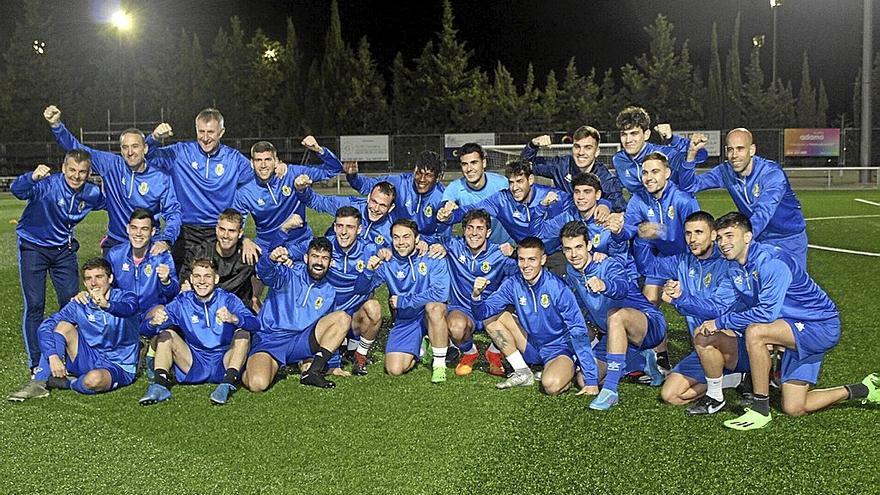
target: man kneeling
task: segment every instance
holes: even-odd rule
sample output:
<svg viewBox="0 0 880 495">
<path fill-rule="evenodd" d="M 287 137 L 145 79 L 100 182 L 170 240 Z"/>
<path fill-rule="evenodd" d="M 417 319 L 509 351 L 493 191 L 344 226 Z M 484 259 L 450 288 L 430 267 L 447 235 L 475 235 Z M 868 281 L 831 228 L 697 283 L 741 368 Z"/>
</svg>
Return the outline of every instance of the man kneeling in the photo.
<svg viewBox="0 0 880 495">
<path fill-rule="evenodd" d="M 198 258 L 191 262 L 189 280 L 192 290 L 181 293 L 166 306 L 155 306 L 141 326 L 148 327 L 146 333 L 160 331 L 155 356 L 155 382 L 149 386 L 145 394 L 138 402 L 144 406 L 167 400 L 171 397 L 171 387 L 176 382 L 189 384 L 220 383 L 210 397 L 212 403 L 219 405 L 225 404 L 230 396 L 239 386 L 240 372 L 248 352 L 250 333 L 259 330 L 259 321 L 235 294 L 216 287 L 219 277 L 211 260 L 206 258 Z"/>
</svg>

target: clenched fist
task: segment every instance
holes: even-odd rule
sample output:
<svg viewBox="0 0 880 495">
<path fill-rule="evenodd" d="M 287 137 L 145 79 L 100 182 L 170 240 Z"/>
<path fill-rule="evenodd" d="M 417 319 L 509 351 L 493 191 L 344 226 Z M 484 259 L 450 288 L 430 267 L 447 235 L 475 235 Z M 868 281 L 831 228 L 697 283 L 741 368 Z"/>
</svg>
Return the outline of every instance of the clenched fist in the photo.
<svg viewBox="0 0 880 495">
<path fill-rule="evenodd" d="M 39 164 L 36 168 L 32 174 L 32 180 L 36 182 L 41 180 L 47 177 L 51 174 L 51 169 L 47 165 L 43 164 Z"/>
<path fill-rule="evenodd" d="M 156 127 L 152 133 L 152 135 L 155 139 L 159 140 L 167 138 L 173 136 L 173 131 L 171 126 L 167 123 L 162 122 Z"/>
<path fill-rule="evenodd" d="M 60 125 L 61 119 L 61 111 L 55 105 L 51 105 L 45 108 L 43 114 L 45 119 L 53 128 Z"/>
</svg>

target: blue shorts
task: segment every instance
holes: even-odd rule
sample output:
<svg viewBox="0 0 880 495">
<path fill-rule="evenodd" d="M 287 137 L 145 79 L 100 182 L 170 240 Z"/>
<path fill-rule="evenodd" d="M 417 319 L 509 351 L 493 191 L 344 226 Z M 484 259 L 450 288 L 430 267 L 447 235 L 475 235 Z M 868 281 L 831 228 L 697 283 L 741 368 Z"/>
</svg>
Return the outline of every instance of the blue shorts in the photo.
<svg viewBox="0 0 880 495">
<path fill-rule="evenodd" d="M 694 351 L 689 354 L 678 363 L 670 372 L 677 373 L 693 380 L 699 383 L 706 383 L 706 379 L 705 374 L 697 353 Z M 737 344 L 738 350 L 736 367 L 732 370 L 725 367 L 723 371 L 723 375 L 734 373 L 747 373 L 750 369 L 748 355 L 744 337 L 737 337 Z"/>
<path fill-rule="evenodd" d="M 419 358 L 421 343 L 424 336 L 427 335 L 427 325 L 423 316 L 415 319 L 396 320 L 389 331 L 385 348 L 385 353 L 395 352 L 411 354 L 418 360 Z"/>
<path fill-rule="evenodd" d="M 81 377 L 93 370 L 100 369 L 108 371 L 111 376 L 111 385 L 108 391 L 129 385 L 134 381 L 135 377 L 136 365 L 132 365 L 122 366 L 110 360 L 99 351 L 87 345 L 84 339 L 80 333 L 78 340 L 77 354 L 76 359 L 67 358 L 66 367 L 69 373 L 76 376 Z"/>
<path fill-rule="evenodd" d="M 224 382 L 225 374 L 225 368 L 223 360 L 227 350 L 211 351 L 199 351 L 190 346 L 192 358 L 192 363 L 188 372 L 184 373 L 176 364 L 173 366 L 177 382 L 183 384 L 218 383 Z"/>
<path fill-rule="evenodd" d="M 314 333 L 314 326 L 301 332 L 295 333 L 281 332 L 265 333 L 259 332 L 252 335 L 252 345 L 248 356 L 261 352 L 269 354 L 280 365 L 295 364 L 301 361 L 312 358 L 319 348 L 318 342 Z"/>
<path fill-rule="evenodd" d="M 667 280 L 667 279 L 660 278 L 649 276 L 645 276 L 643 285 L 664 286 Z"/>
<path fill-rule="evenodd" d="M 818 321 L 803 321 L 790 318 L 782 318 L 790 325 L 797 348 L 787 350 L 783 355 L 781 366 L 781 379 L 783 383 L 796 380 L 816 385 L 824 354 L 836 345 L 840 337 L 840 321 L 839 317 Z"/>
<path fill-rule="evenodd" d="M 527 364 L 532 365 L 545 365 L 557 357 L 562 356 L 566 356 L 575 362 L 575 352 L 567 337 L 563 337 L 554 340 L 538 347 L 531 340 L 527 341 L 525 352 L 522 353 L 523 357 Z"/>
<path fill-rule="evenodd" d="M 646 363 L 645 358 L 636 347 L 628 344 L 626 354 L 626 366 L 624 372 L 629 373 L 637 371 L 645 371 Z M 596 361 L 607 362 L 607 337 L 603 334 L 600 339 L 593 348 L 593 353 Z"/>
<path fill-rule="evenodd" d="M 641 344 L 638 348 L 639 350 L 652 349 L 661 343 L 666 337 L 667 328 L 665 319 L 659 310 L 653 310 L 644 313 L 647 320 L 647 330 Z"/>
<path fill-rule="evenodd" d="M 474 330 L 474 333 L 480 332 L 485 330 L 482 320 L 477 321 L 473 313 L 472 308 L 455 305 L 448 305 L 447 315 L 455 311 L 461 312 L 463 314 L 467 317 L 473 326 Z"/>
<path fill-rule="evenodd" d="M 757 239 L 759 242 L 777 247 L 789 254 L 798 264 L 802 268 L 806 270 L 807 262 L 808 241 L 806 232 L 804 231 L 799 233 L 784 237 L 766 238 L 761 238 L 761 236 Z"/>
</svg>

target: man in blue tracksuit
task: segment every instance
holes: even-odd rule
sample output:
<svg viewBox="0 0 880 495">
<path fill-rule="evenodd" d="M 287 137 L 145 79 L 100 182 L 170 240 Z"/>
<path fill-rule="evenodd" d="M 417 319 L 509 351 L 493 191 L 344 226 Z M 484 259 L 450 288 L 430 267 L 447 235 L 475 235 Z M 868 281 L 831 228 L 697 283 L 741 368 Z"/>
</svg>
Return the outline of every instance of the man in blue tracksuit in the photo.
<svg viewBox="0 0 880 495">
<path fill-rule="evenodd" d="M 328 196 L 317 194 L 310 186 L 309 180 L 304 178 L 295 182 L 298 200 L 307 207 L 321 213 L 333 215 L 342 207 L 349 206 L 356 208 L 360 213 L 363 222 L 357 236 L 367 242 L 372 243 L 380 247 L 391 247 L 391 225 L 393 221 L 389 213 L 395 206 L 396 189 L 391 183 L 383 181 L 374 184 L 366 198 L 355 196 Z M 330 228 L 325 235 L 332 235 Z"/>
<path fill-rule="evenodd" d="M 486 331 L 515 371 L 505 380 L 495 386 L 500 389 L 532 385 L 534 376 L 527 363 L 543 364 L 544 368 L 541 380 L 542 391 L 549 395 L 557 395 L 568 389 L 575 374 L 575 356 L 583 374 L 587 391 L 594 391 L 598 384 L 598 371 L 590 346 L 585 320 L 574 296 L 562 280 L 544 268 L 547 258 L 541 240 L 535 237 L 521 239 L 516 253 L 519 273 L 506 278 L 494 293 L 484 298 L 482 294 L 490 282 L 486 277 L 476 277 L 471 295 L 475 318 L 484 321 L 497 315 L 494 321 L 486 322 Z"/>
<path fill-rule="evenodd" d="M 458 157 L 462 172 L 462 177 L 451 182 L 446 186 L 442 198 L 442 205 L 451 200 L 460 206 L 473 204 L 487 198 L 497 192 L 508 189 L 509 185 L 506 177 L 496 173 L 486 171 L 487 163 L 487 155 L 482 146 L 476 143 L 466 143 L 459 148 Z M 514 242 L 497 219 L 492 219 L 491 234 L 489 238 L 489 242 L 500 245 L 507 243 L 511 246 Z"/>
<path fill-rule="evenodd" d="M 396 191 L 395 207 L 391 214 L 393 219 L 408 218 L 415 220 L 419 228 L 419 234 L 422 242 L 429 244 L 438 243 L 452 235 L 449 226 L 438 221 L 436 214 L 442 205 L 442 200 L 445 188 L 441 182 L 445 166 L 442 157 L 435 152 L 423 151 L 417 158 L 413 172 L 374 178 L 369 178 L 358 174 L 356 165 L 346 170 L 346 177 L 352 188 L 364 195 L 369 194 L 376 184 L 383 181 L 388 182 L 394 186 Z"/>
<path fill-rule="evenodd" d="M 17 224 L 19 272 L 24 304 L 24 315 L 22 325 L 23 338 L 28 356 L 28 367 L 33 369 L 40 360 L 40 349 L 37 338 L 37 329 L 43 320 L 45 306 L 46 274 L 51 275 L 59 306 L 63 307 L 77 292 L 79 287 L 77 253 L 79 245 L 73 228 L 93 209 L 105 209 L 105 198 L 98 186 L 87 181 L 91 167 L 89 153 L 81 150 L 71 150 L 66 154 L 61 168 L 63 173 L 51 174 L 48 165 L 38 165 L 35 170 L 21 175 L 12 183 L 10 190 L 16 198 L 28 201 Z"/>
<path fill-rule="evenodd" d="M 129 242 L 117 245 L 110 249 L 105 256 L 115 274 L 114 285 L 125 291 L 134 293 L 137 299 L 138 313 L 142 319 L 150 309 L 159 304 L 167 304 L 179 293 L 180 287 L 173 261 L 169 252 L 165 251 L 154 255 L 151 250 L 154 229 L 152 213 L 144 208 L 137 208 L 132 213 L 127 227 Z M 152 337 L 155 333 L 147 336 Z"/>
<path fill-rule="evenodd" d="M 740 212 L 748 216 L 752 224 L 754 240 L 777 247 L 788 253 L 806 269 L 807 255 L 807 244 L 806 225 L 801 205 L 781 167 L 775 162 L 755 155 L 756 149 L 751 133 L 746 128 L 737 128 L 728 133 L 726 139 L 726 155 L 728 160 L 697 178 L 696 191 L 718 188 L 726 188 Z"/>
<path fill-rule="evenodd" d="M 623 212 L 626 206 L 626 200 L 622 193 L 623 187 L 619 179 L 612 175 L 604 163 L 597 161 L 600 151 L 600 136 L 599 131 L 592 127 L 587 125 L 579 127 L 572 135 L 573 142 L 571 154 L 552 157 L 539 157 L 538 153 L 541 147 L 550 146 L 550 135 L 539 136 L 531 140 L 521 152 L 522 159 L 532 162 L 534 174 L 552 179 L 555 187 L 568 193 L 573 194 L 573 178 L 582 173 L 593 173 L 599 178 L 604 196 L 611 204 L 610 209 L 614 212 Z"/>
<path fill-rule="evenodd" d="M 707 320 L 695 331 L 708 335 L 724 330 L 744 332 L 754 395 L 752 406 L 742 416 L 725 422 L 724 426 L 738 430 L 749 430 L 765 427 L 771 420 L 768 397 L 771 363 L 768 346 L 781 346 L 787 349 L 781 362 L 782 408 L 787 415 L 798 416 L 819 410 L 844 400 L 859 399 L 880 404 L 880 374 L 871 374 L 860 383 L 827 389 L 810 389 L 817 381 L 824 355 L 836 345 L 840 336 L 840 318 L 836 306 L 824 291 L 789 254 L 779 248 L 754 241 L 748 216 L 732 211 L 715 221 L 719 247 L 725 258 L 739 264 L 730 274 L 738 301 L 745 309 L 731 308 L 721 301 L 679 297 L 677 306 L 686 308 Z"/>
<path fill-rule="evenodd" d="M 722 389 L 737 386 L 748 369 L 748 358 L 743 335 L 732 332 L 719 332 L 709 336 L 694 333 L 704 320 L 682 308 L 677 308 L 685 318 L 695 349 L 677 364 L 668 375 L 661 391 L 661 396 L 666 403 L 677 405 L 692 404 L 685 410 L 688 415 L 714 414 L 726 406 Z M 657 273 L 668 280 L 664 287 L 663 300 L 675 306 L 683 293 L 689 297 L 727 301 L 732 305 L 737 301 L 730 274 L 737 264 L 724 258 L 715 243 L 714 217 L 703 211 L 698 211 L 685 218 L 685 238 L 690 252 L 657 259 Z"/>
<path fill-rule="evenodd" d="M 39 341 L 42 354 L 32 380 L 20 390 L 10 395 L 7 399 L 16 402 L 49 396 L 49 388 L 71 389 L 82 394 L 92 394 L 109 391 L 131 384 L 134 380 L 139 349 L 137 308 L 134 294 L 112 287 L 113 277 L 109 264 L 103 258 L 95 258 L 86 262 L 82 267 L 83 280 L 86 290 L 78 294 L 59 311 L 39 326 Z"/>
<path fill-rule="evenodd" d="M 255 241 L 263 252 L 267 252 L 274 248 L 289 242 L 307 243 L 312 237 L 312 232 L 306 223 L 305 205 L 296 198 L 294 187 L 294 182 L 297 177 L 303 174 L 314 182 L 328 180 L 336 176 L 342 169 L 342 164 L 330 150 L 319 145 L 313 136 L 306 136 L 301 144 L 321 158 L 323 165 L 319 168 L 302 165 L 288 165 L 288 172 L 282 177 L 278 177 L 275 172 L 278 161 L 275 145 L 267 141 L 256 142 L 251 148 L 251 160 L 255 174 L 254 179 L 236 190 L 232 208 L 244 214 L 250 214 L 256 226 L 256 236 Z M 302 224 L 294 228 L 289 225 L 292 215 L 298 215 Z"/>
<path fill-rule="evenodd" d="M 448 266 L 445 258 L 434 258 L 416 253 L 416 247 L 419 242 L 418 226 L 413 219 L 399 218 L 392 224 L 392 254 L 386 260 L 374 255 L 369 259 L 365 270 L 359 274 L 355 288 L 356 292 L 369 293 L 385 283 L 389 292 L 389 304 L 393 312 L 394 323 L 388 334 L 385 351 L 385 369 L 390 376 L 399 376 L 411 370 L 416 364 L 420 356 L 420 344 L 427 333 L 433 355 L 432 370 L 432 383 L 440 383 L 446 381 L 446 365 L 445 360 L 449 339 L 446 317 L 450 283 Z"/>
<path fill-rule="evenodd" d="M 44 111 L 44 117 L 49 123 L 56 141 L 63 150 L 81 149 L 90 152 L 93 170 L 102 178 L 109 220 L 107 234 L 101 244 L 104 254 L 115 245 L 128 242 L 127 225 L 133 211 L 137 208 L 145 208 L 151 212 L 155 225 L 159 227 L 159 216 L 165 221 L 164 229 L 154 236 L 153 255 L 170 248 L 178 237 L 181 225 L 181 209 L 170 176 L 161 169 L 167 169 L 168 165 L 154 166 L 144 159 L 148 149 L 142 132 L 135 128 L 124 130 L 120 136 L 120 154 L 93 149 L 80 143 L 61 121 L 61 112 L 56 106 L 49 106 Z"/>
<path fill-rule="evenodd" d="M 630 106 L 621 111 L 616 118 L 616 126 L 620 133 L 620 140 L 623 148 L 611 158 L 617 177 L 626 189 L 633 195 L 643 189 L 642 178 L 642 166 L 646 155 L 658 152 L 666 156 L 671 170 L 671 180 L 683 191 L 695 192 L 695 167 L 707 159 L 708 153 L 704 150 L 707 140 L 705 135 L 697 134 L 690 140 L 687 153 L 683 153 L 676 147 L 652 144 L 647 141 L 650 136 L 651 123 L 649 115 L 643 108 Z"/>
<path fill-rule="evenodd" d="M 358 276 L 365 270 L 368 260 L 377 253 L 380 247 L 359 237 L 359 233 L 362 229 L 361 215 L 358 209 L 351 206 L 342 206 L 336 212 L 332 227 L 333 235 L 327 237 L 333 246 L 333 256 L 326 279 L 336 290 L 335 304 L 337 309 L 346 312 L 351 318 L 351 330 L 348 334 L 349 351 L 353 351 L 352 361 L 353 365 L 352 373 L 359 376 L 367 375 L 368 353 L 376 338 L 382 322 L 381 306 L 370 294 L 356 291 L 355 286 Z M 291 242 L 287 245 L 289 258 L 297 260 L 302 259 L 306 253 L 301 243 Z M 336 369 L 339 365 L 335 356 L 328 365 L 331 370 Z"/>
<path fill-rule="evenodd" d="M 515 260 L 504 254 L 499 245 L 490 242 L 491 234 L 491 218 L 485 210 L 476 209 L 467 213 L 462 221 L 463 237 L 452 237 L 445 245 L 451 282 L 447 320 L 450 337 L 462 353 L 460 361 L 455 370 L 456 375 L 465 376 L 470 374 L 479 354 L 472 337 L 475 331 L 483 329 L 483 322 L 475 317 L 471 295 L 476 278 L 482 277 L 488 280 L 489 284 L 482 294 L 486 297 L 496 290 L 507 276 L 512 276 L 518 272 Z M 502 353 L 493 343 L 486 351 L 486 358 L 489 363 L 489 373 L 498 376 L 503 376 Z"/>
<path fill-rule="evenodd" d="M 599 374 L 605 374 L 601 392 L 594 389 L 589 391 L 598 394 L 589 407 L 596 410 L 608 410 L 619 402 L 618 384 L 627 367 L 627 355 L 637 351 L 647 355 L 645 370 L 652 378 L 652 385 L 659 386 L 663 378 L 656 366 L 652 349 L 666 338 L 666 323 L 661 312 L 641 294 L 624 266 L 615 257 L 610 257 L 599 263 L 592 261 L 588 231 L 581 222 L 573 221 L 565 225 L 559 235 L 567 262 L 566 282 L 576 296 L 592 323 L 605 334 L 593 350 L 596 358 L 601 363 Z"/>
<path fill-rule="evenodd" d="M 142 333 L 159 333 L 155 359 L 155 379 L 139 402 L 142 406 L 154 404 L 171 398 L 171 387 L 176 383 L 219 383 L 210 397 L 212 403 L 218 405 L 226 404 L 231 394 L 240 386 L 240 373 L 247 356 L 251 333 L 259 331 L 259 321 L 235 294 L 216 287 L 219 278 L 210 259 L 202 258 L 193 261 L 190 271 L 191 290 L 182 293 L 166 305 L 155 308 L 148 319 L 143 320 Z"/>
<path fill-rule="evenodd" d="M 451 224 L 460 222 L 467 212 L 477 209 L 482 209 L 498 220 L 516 243 L 529 236 L 539 237 L 533 230 L 532 218 L 544 216 L 544 210 L 538 211 L 539 206 L 543 203 L 549 216 L 556 216 L 570 207 L 571 197 L 568 193 L 551 187 L 535 183 L 531 165 L 527 162 L 519 160 L 508 164 L 505 172 L 509 182 L 509 188 L 474 204 L 462 206 L 452 202 L 446 202 L 438 215 L 438 220 Z M 561 274 L 564 269 L 564 262 L 559 255 L 551 258 L 548 268 Z M 545 247 L 547 255 L 553 255 L 559 251 L 559 238 L 548 239 Z"/>
<path fill-rule="evenodd" d="M 163 169 L 171 176 L 176 195 L 181 205 L 181 232 L 172 248 L 172 255 L 177 266 L 183 266 L 186 254 L 205 241 L 215 241 L 215 224 L 220 213 L 232 205 L 237 187 L 253 181 L 254 173 L 249 160 L 237 150 L 219 143 L 225 131 L 223 116 L 217 109 L 209 108 L 201 111 L 195 118 L 196 140 L 175 143 L 160 148 L 158 140 L 172 136 L 171 125 L 162 122 L 146 140 L 148 151 L 145 157 L 153 164 Z M 257 245 L 247 238 L 244 242 L 244 254 L 252 264 L 257 256 Z"/>
<path fill-rule="evenodd" d="M 339 347 L 351 325 L 351 318 L 343 311 L 339 311 L 335 306 L 336 289 L 325 279 L 332 259 L 333 246 L 326 238 L 318 237 L 309 242 L 305 262 L 291 259 L 285 247 L 278 247 L 260 257 L 256 267 L 258 276 L 270 288 L 259 315 L 261 329 L 254 335 L 243 379 L 244 384 L 250 391 L 259 392 L 266 390 L 271 384 L 280 366 L 297 363 L 312 358 L 312 364 L 299 380 L 301 384 L 323 388 L 333 388 L 335 384 L 324 377 L 325 368 L 334 351 Z M 284 265 L 293 260 L 292 266 Z"/>
</svg>

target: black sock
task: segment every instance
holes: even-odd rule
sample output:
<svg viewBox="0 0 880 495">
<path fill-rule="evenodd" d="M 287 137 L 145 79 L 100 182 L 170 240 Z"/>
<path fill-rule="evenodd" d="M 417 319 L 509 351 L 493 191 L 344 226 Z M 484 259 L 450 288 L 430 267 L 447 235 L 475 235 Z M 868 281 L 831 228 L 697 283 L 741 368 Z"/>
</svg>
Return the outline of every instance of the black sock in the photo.
<svg viewBox="0 0 880 495">
<path fill-rule="evenodd" d="M 308 373 L 313 373 L 323 374 L 323 371 L 333 353 L 329 350 L 322 347 L 319 347 L 318 351 L 315 354 L 310 368 L 309 369 Z"/>
<path fill-rule="evenodd" d="M 225 374 L 224 383 L 228 383 L 238 388 L 240 383 L 241 376 L 240 375 L 240 371 L 234 368 L 227 368 Z"/>
<path fill-rule="evenodd" d="M 667 370 L 671 368 L 669 358 L 668 351 L 660 351 L 656 353 L 658 366 L 662 368 Z"/>
<path fill-rule="evenodd" d="M 861 383 L 856 384 L 844 385 L 844 387 L 847 391 L 848 395 L 847 400 L 867 398 L 869 392 L 868 388 L 865 384 Z"/>
<path fill-rule="evenodd" d="M 156 368 L 155 371 L 155 377 L 154 382 L 159 385 L 163 386 L 169 390 L 173 387 L 173 382 L 169 375 L 168 371 L 164 369 L 160 369 Z"/>
<path fill-rule="evenodd" d="M 754 394 L 754 398 L 751 407 L 751 409 L 767 417 L 770 414 L 769 409 L 769 396 L 761 394 Z"/>
</svg>

